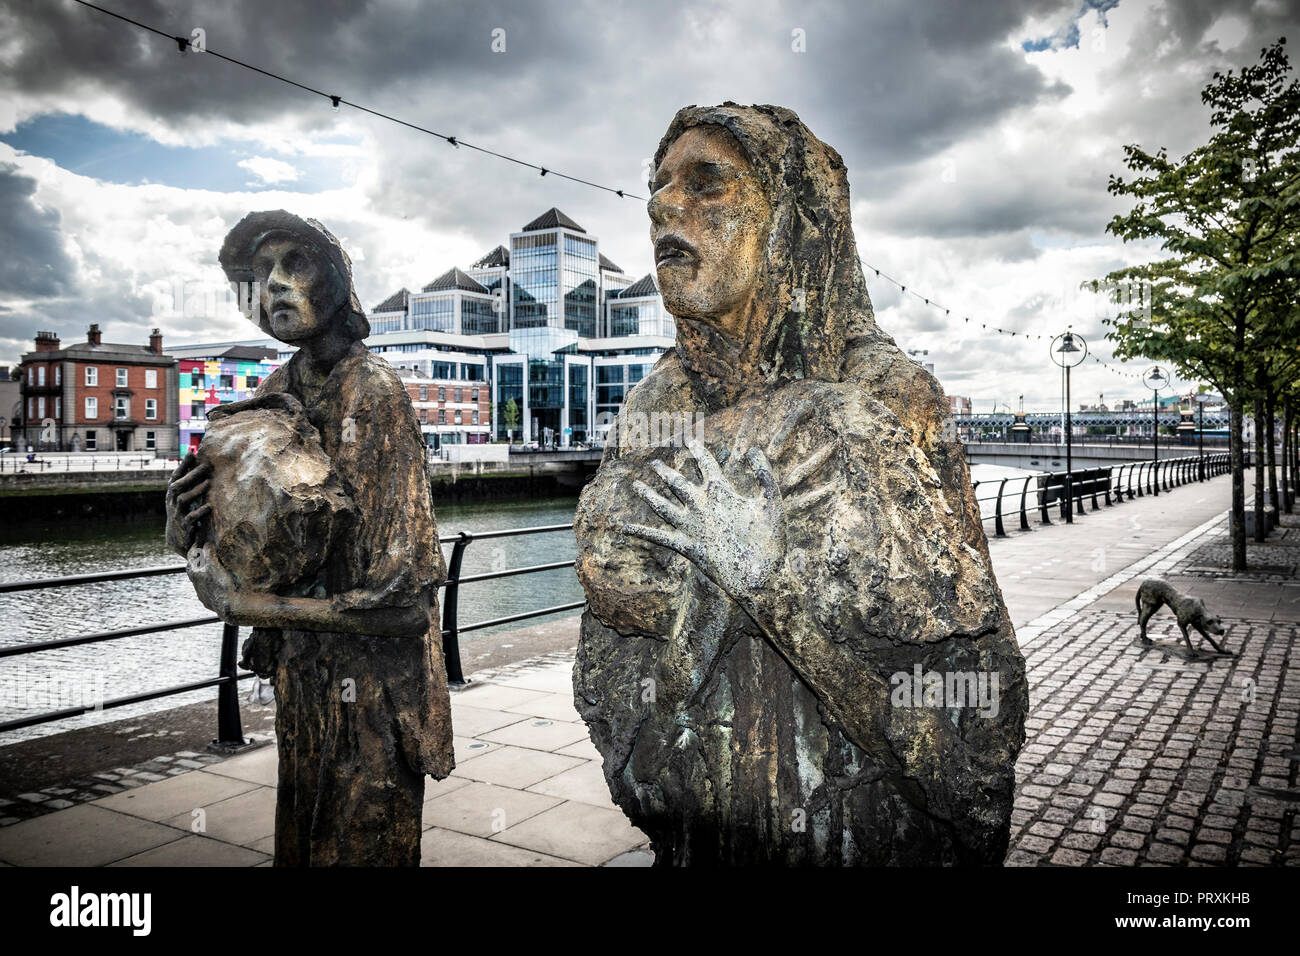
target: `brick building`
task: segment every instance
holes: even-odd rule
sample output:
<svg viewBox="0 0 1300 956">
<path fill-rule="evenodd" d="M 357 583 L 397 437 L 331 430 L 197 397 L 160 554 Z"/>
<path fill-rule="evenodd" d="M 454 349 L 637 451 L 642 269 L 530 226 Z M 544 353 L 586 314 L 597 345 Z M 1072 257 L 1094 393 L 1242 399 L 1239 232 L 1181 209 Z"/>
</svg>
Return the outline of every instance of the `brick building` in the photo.
<svg viewBox="0 0 1300 956">
<path fill-rule="evenodd" d="M 426 378 L 409 369 L 397 369 L 415 409 L 426 444 L 432 449 L 438 449 L 445 444 L 480 444 L 490 442 L 491 422 L 490 390 L 486 383 Z"/>
<path fill-rule="evenodd" d="M 163 353 L 162 334 L 154 328 L 147 345 L 104 343 L 98 324 L 91 324 L 86 342 L 63 347 L 55 332 L 37 332 L 34 351 L 25 353 L 20 361 L 22 425 L 15 433 L 21 446 L 50 451 L 125 451 L 153 453 L 165 458 L 178 455 L 178 382 L 177 359 Z"/>
</svg>

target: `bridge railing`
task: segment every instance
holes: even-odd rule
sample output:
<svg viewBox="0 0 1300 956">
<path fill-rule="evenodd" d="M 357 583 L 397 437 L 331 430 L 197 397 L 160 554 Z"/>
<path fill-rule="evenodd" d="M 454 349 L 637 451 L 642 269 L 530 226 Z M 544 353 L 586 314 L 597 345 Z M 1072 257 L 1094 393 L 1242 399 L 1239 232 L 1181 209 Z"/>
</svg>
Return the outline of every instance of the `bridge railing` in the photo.
<svg viewBox="0 0 1300 956">
<path fill-rule="evenodd" d="M 995 537 L 1007 536 L 1006 523 L 1013 513 L 1022 532 L 1031 530 L 1030 515 L 1036 513 L 1040 526 L 1052 524 L 1050 515 L 1053 505 L 1059 510 L 1058 519 L 1070 523 L 1087 512 L 1085 498 L 1093 511 L 1101 510 L 1100 498 L 1107 508 L 1146 495 L 1158 495 L 1189 483 L 1204 481 L 1230 471 L 1230 457 L 1226 452 L 1202 455 L 1140 461 L 1062 472 L 1040 473 L 974 482 L 975 497 L 980 509 L 981 521 L 992 521 Z M 980 491 L 994 486 L 997 490 L 981 497 Z M 1010 509 L 1005 506 L 1008 499 L 1013 503 Z"/>
</svg>

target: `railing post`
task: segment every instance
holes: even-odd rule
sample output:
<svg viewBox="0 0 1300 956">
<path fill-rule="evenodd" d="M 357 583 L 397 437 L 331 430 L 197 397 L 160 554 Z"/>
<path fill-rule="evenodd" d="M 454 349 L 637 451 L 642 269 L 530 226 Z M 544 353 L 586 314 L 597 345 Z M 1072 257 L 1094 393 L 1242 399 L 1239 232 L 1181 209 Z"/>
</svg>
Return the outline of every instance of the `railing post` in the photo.
<svg viewBox="0 0 1300 956">
<path fill-rule="evenodd" d="M 461 566 L 465 549 L 473 539 L 472 534 L 462 531 L 453 546 L 453 551 L 448 567 L 448 575 L 443 600 L 442 631 L 443 649 L 448 682 L 451 685 L 463 686 L 466 682 L 463 674 L 458 643 L 458 594 Z"/>
<path fill-rule="evenodd" d="M 1008 480 L 1005 476 L 1001 481 L 998 488 L 995 515 L 995 532 L 996 536 L 1002 537 L 1006 536 L 1003 520 L 1002 509 L 1002 502 L 1003 490 Z"/>
<path fill-rule="evenodd" d="M 220 676 L 226 679 L 218 689 L 218 736 L 212 743 L 214 747 L 225 750 L 246 746 L 248 742 L 243 738 L 239 702 L 239 689 L 237 681 L 237 651 L 239 627 L 228 623 L 223 625 L 223 633 L 220 657 Z"/>
<path fill-rule="evenodd" d="M 1145 462 L 1139 462 L 1137 465 L 1138 476 L 1137 489 L 1137 497 L 1140 498 L 1144 496 L 1144 491 L 1142 481 L 1142 474 L 1146 464 Z M 1130 476 L 1130 489 L 1132 486 L 1132 481 Z"/>
<path fill-rule="evenodd" d="M 1051 525 L 1049 514 L 1048 493 L 1050 489 L 1052 474 L 1050 473 L 1041 477 L 1043 482 L 1038 490 L 1038 494 L 1040 515 L 1040 523 L 1044 525 Z"/>
<path fill-rule="evenodd" d="M 1101 481 L 1100 476 L 1102 468 L 1095 468 L 1090 470 L 1091 509 L 1094 511 L 1099 510 L 1097 498 L 1097 486 Z"/>
<path fill-rule="evenodd" d="M 1020 503 L 1020 530 L 1025 531 L 1030 530 L 1026 509 L 1027 490 L 1032 476 L 1027 476 L 1024 481 Z"/>
</svg>

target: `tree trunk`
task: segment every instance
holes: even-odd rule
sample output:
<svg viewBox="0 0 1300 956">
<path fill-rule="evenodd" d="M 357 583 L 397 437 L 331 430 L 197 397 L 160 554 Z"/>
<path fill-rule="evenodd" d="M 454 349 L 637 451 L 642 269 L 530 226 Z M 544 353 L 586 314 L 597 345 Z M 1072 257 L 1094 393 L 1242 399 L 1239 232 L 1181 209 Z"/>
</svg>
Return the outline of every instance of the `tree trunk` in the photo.
<svg viewBox="0 0 1300 956">
<path fill-rule="evenodd" d="M 1254 402 L 1254 512 L 1255 516 L 1254 535 L 1255 542 L 1266 541 L 1267 529 L 1264 522 L 1265 504 L 1264 434 L 1264 401 L 1261 392 L 1257 392 Z"/>
<path fill-rule="evenodd" d="M 1294 463 L 1292 459 L 1294 446 L 1294 440 L 1292 432 L 1293 424 L 1290 398 L 1283 401 L 1283 446 L 1282 450 L 1283 464 L 1282 476 L 1283 492 L 1283 506 L 1286 513 L 1292 513 L 1294 498 L 1293 489 L 1295 482 Z"/>
<path fill-rule="evenodd" d="M 1266 440 L 1267 446 L 1267 461 L 1269 493 L 1269 503 L 1276 516 L 1280 516 L 1282 508 L 1279 496 L 1275 440 L 1276 394 L 1275 388 L 1270 384 L 1265 400 L 1265 417 L 1267 428 Z"/>
<path fill-rule="evenodd" d="M 1230 408 L 1230 455 L 1232 486 L 1232 498 L 1230 528 L 1232 548 L 1232 567 L 1234 571 L 1245 571 L 1247 567 L 1246 546 L 1244 518 L 1245 510 L 1244 487 L 1243 420 L 1240 399 L 1234 399 Z"/>
</svg>

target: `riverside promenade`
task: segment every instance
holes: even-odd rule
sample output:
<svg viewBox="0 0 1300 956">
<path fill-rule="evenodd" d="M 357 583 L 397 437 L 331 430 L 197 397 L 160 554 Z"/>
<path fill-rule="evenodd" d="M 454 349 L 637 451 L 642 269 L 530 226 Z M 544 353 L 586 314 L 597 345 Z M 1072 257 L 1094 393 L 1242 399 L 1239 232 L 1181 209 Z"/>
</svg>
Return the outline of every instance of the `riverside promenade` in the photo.
<svg viewBox="0 0 1300 956">
<path fill-rule="evenodd" d="M 1027 662 L 1032 710 L 1020 763 L 1008 865 L 1296 866 L 1300 861 L 1297 717 L 1300 710 L 1300 665 L 1295 654 L 1300 622 L 1300 515 L 1286 516 L 1265 544 L 1250 544 L 1251 572 L 1235 576 L 1226 570 L 1229 476 L 1083 513 L 1072 527 L 1059 523 L 989 540 L 994 565 Z M 610 802 L 597 754 L 573 706 L 570 677 L 578 618 L 545 626 L 561 635 L 555 650 L 476 673 L 468 687 L 452 694 L 457 766 L 449 780 L 426 783 L 423 848 L 424 865 L 642 866 L 651 862 L 645 839 Z M 270 743 L 227 759 L 191 750 L 156 758 L 147 767 L 109 767 L 93 776 L 98 791 L 49 786 L 1 806 L 0 853 L 6 865 L 271 865 L 276 754 Z M 1134 599 L 1140 581 L 1156 574 L 1203 599 L 1226 625 L 1225 645 L 1234 657 L 1188 655 L 1168 609 L 1151 620 L 1151 647 L 1138 644 Z M 39 815 L 19 820 L 17 803 Z"/>
</svg>

